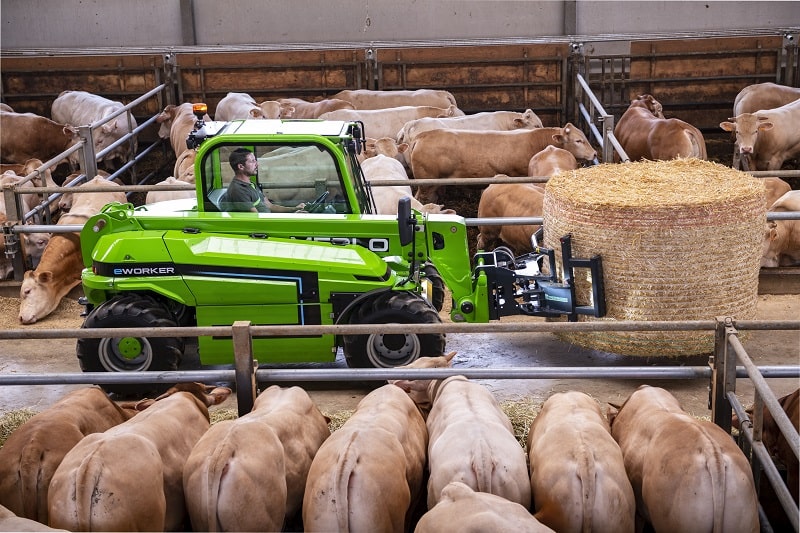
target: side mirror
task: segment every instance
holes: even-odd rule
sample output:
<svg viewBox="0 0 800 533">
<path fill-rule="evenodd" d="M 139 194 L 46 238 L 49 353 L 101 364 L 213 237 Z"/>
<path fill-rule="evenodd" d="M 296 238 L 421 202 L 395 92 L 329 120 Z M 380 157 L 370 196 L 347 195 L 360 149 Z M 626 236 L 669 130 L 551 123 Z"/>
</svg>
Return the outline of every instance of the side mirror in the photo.
<svg viewBox="0 0 800 533">
<path fill-rule="evenodd" d="M 405 246 L 411 243 L 413 240 L 414 229 L 416 224 L 416 218 L 412 216 L 411 205 L 411 201 L 409 197 L 403 197 L 398 202 L 398 232 L 401 246 Z"/>
</svg>

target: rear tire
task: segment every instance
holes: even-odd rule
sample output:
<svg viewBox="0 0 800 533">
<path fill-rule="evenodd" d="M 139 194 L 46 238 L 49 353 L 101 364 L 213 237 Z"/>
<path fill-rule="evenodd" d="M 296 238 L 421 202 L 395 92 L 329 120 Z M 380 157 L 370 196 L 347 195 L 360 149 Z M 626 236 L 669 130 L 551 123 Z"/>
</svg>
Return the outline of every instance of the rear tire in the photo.
<svg viewBox="0 0 800 533">
<path fill-rule="evenodd" d="M 123 337 L 119 338 L 84 338 L 78 339 L 76 350 L 81 369 L 85 372 L 127 372 L 170 371 L 177 370 L 184 350 L 184 339 L 175 337 Z M 123 294 L 105 302 L 92 310 L 86 318 L 82 328 L 133 328 L 176 327 L 177 323 L 173 315 L 164 304 L 149 295 L 137 294 Z M 102 387 L 107 391 L 120 394 L 141 394 L 153 391 L 164 391 L 168 385 L 164 384 L 103 384 Z"/>
<path fill-rule="evenodd" d="M 434 357 L 442 355 L 445 347 L 445 334 L 418 334 L 414 333 L 394 334 L 373 333 L 368 335 L 346 335 L 343 340 L 343 350 L 348 366 L 354 368 L 389 368 L 408 364 L 420 357 Z M 388 324 L 392 323 L 409 324 L 442 323 L 438 313 L 428 302 L 413 293 L 390 291 L 364 303 L 355 310 L 350 322 L 352 324 Z"/>
</svg>

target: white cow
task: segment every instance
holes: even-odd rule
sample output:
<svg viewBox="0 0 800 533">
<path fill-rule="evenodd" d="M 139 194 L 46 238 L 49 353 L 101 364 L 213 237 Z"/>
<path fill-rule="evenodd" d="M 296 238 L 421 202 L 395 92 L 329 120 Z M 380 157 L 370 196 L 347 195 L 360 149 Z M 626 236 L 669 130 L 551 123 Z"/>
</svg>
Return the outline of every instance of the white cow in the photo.
<svg viewBox="0 0 800 533">
<path fill-rule="evenodd" d="M 498 130 L 531 129 L 543 127 L 541 120 L 530 108 L 524 112 L 500 111 L 486 112 L 443 118 L 437 118 L 425 117 L 407 122 L 397 134 L 397 141 L 409 143 L 415 138 L 418 133 L 432 129 Z"/>
<path fill-rule="evenodd" d="M 381 109 L 402 106 L 430 106 L 446 108 L 452 105 L 457 105 L 455 97 L 449 91 L 430 89 L 406 90 L 377 90 L 360 89 L 356 90 L 343 90 L 331 96 L 332 99 L 339 99 L 352 103 L 355 109 Z M 459 109 L 457 115 L 464 115 Z"/>
<path fill-rule="evenodd" d="M 63 91 L 53 102 L 51 108 L 51 116 L 54 121 L 78 127 L 93 124 L 111 115 L 125 106 L 120 102 L 111 100 L 101 96 L 84 91 Z M 132 113 L 122 113 L 115 118 L 93 129 L 92 133 L 95 153 L 99 152 L 129 133 L 137 127 L 137 123 Z M 104 157 L 99 161 L 111 161 L 116 158 L 120 158 L 126 163 L 138 149 L 138 141 L 134 135 L 132 150 L 130 143 L 123 143 Z"/>
<path fill-rule="evenodd" d="M 451 481 L 461 481 L 477 492 L 491 493 L 529 508 L 531 501 L 531 489 L 525 452 L 515 437 L 511 423 L 492 394 L 484 387 L 457 374 L 443 380 L 399 380 L 390 382 L 406 391 L 423 412 L 429 412 L 426 422 L 429 436 L 428 457 L 430 476 L 428 482 L 427 509 L 432 509 L 442 498 L 442 491 Z M 455 352 L 443 356 L 432 358 L 422 358 L 402 368 L 445 368 L 451 366 Z"/>
<path fill-rule="evenodd" d="M 442 491 L 442 497 L 439 503 L 421 517 L 413 533 L 461 533 L 469 531 L 480 532 L 546 533 L 554 530 L 539 522 L 525 507 L 493 494 L 475 491 L 467 485 L 458 481 L 452 481 Z"/>
<path fill-rule="evenodd" d="M 47 316 L 55 310 L 62 298 L 68 294 L 71 289 L 80 283 L 81 272 L 84 266 L 82 258 L 78 233 L 60 233 L 53 235 L 45 247 L 40 261 L 35 270 L 26 271 L 20 290 L 20 306 L 19 319 L 22 324 L 32 324 Z M 74 197 L 70 212 L 59 217 L 58 224 L 84 224 L 88 218 L 99 212 L 107 204 L 112 202 L 127 203 L 124 191 L 114 192 L 73 193 Z M 96 177 L 82 186 L 118 186 L 101 176 Z"/>
<path fill-rule="evenodd" d="M 214 117 L 215 121 L 226 121 L 248 119 L 276 119 L 281 117 L 281 106 L 279 101 L 265 101 L 258 104 L 248 93 L 241 93 L 229 92 L 226 96 L 221 99 L 217 105 Z"/>
<path fill-rule="evenodd" d="M 321 114 L 319 118 L 326 120 L 362 121 L 365 135 L 374 138 L 388 137 L 395 138 L 402 127 L 409 121 L 424 117 L 449 117 L 456 116 L 457 108 L 454 104 L 447 108 L 442 108 L 430 106 L 412 106 L 408 105 L 379 109 L 356 110 L 342 109 Z"/>
</svg>

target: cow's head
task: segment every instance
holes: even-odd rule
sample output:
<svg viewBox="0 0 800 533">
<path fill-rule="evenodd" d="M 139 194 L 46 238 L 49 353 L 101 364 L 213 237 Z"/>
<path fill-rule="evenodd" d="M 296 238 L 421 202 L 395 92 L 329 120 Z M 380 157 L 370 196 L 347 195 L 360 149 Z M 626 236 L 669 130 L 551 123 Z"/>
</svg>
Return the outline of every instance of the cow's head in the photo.
<svg viewBox="0 0 800 533">
<path fill-rule="evenodd" d="M 780 230 L 776 221 L 768 221 L 766 224 L 762 244 L 762 254 L 760 266 L 770 268 L 779 266 L 779 260 L 781 240 Z"/>
<path fill-rule="evenodd" d="M 597 159 L 597 153 L 581 130 L 577 128 L 571 123 L 567 123 L 560 131 L 552 136 L 553 144 L 572 153 L 576 159 L 580 160 L 593 161 Z"/>
<path fill-rule="evenodd" d="M 729 121 L 719 123 L 722 129 L 733 133 L 735 137 L 735 142 L 741 154 L 753 154 L 755 145 L 757 141 L 759 132 L 766 131 L 773 128 L 773 123 L 765 116 L 759 116 L 749 113 L 743 113 L 736 117 L 729 118 Z"/>
<path fill-rule="evenodd" d="M 422 379 L 417 380 L 389 380 L 388 383 L 398 386 L 406 392 L 418 407 L 425 417 L 430 412 L 435 396 L 435 387 L 444 380 Z M 437 357 L 422 357 L 407 365 L 396 367 L 399 368 L 415 368 L 420 369 L 443 368 L 448 368 L 452 366 L 452 360 L 457 352 L 451 352 L 445 355 Z"/>
</svg>

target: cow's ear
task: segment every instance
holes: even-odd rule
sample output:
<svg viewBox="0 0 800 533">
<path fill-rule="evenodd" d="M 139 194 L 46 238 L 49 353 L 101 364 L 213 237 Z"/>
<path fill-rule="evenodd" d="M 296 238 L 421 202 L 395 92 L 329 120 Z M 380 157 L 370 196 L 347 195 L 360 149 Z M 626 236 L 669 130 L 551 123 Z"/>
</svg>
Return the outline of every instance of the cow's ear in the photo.
<svg viewBox="0 0 800 533">
<path fill-rule="evenodd" d="M 607 417 L 610 426 L 612 426 L 614 421 L 619 413 L 620 407 L 619 405 L 613 404 L 609 402 L 608 404 Z"/>
<path fill-rule="evenodd" d="M 522 128 L 524 125 L 523 119 L 519 118 L 514 118 L 513 121 L 514 126 L 517 128 Z"/>
<path fill-rule="evenodd" d="M 254 108 L 249 111 L 250 118 L 255 119 L 263 118 L 263 114 L 261 110 L 259 109 Z"/>
<path fill-rule="evenodd" d="M 552 137 L 553 140 L 557 143 L 564 144 L 565 140 L 565 139 L 564 135 L 560 134 L 554 134 Z"/>
<path fill-rule="evenodd" d="M 729 131 L 730 132 L 735 131 L 736 127 L 736 125 L 734 122 L 730 122 L 726 121 L 727 122 L 721 122 L 719 127 L 725 131 Z M 728 120 L 735 120 L 732 118 Z"/>
<path fill-rule="evenodd" d="M 116 122 L 112 123 L 107 123 L 103 125 L 101 129 L 104 133 L 109 134 L 113 133 L 117 126 Z"/>
<path fill-rule="evenodd" d="M 759 121 L 758 126 L 758 130 L 761 131 L 765 130 L 769 130 L 773 128 L 773 123 L 768 121 Z"/>
<path fill-rule="evenodd" d="M 282 118 L 290 118 L 294 116 L 295 111 L 295 107 L 293 106 L 283 106 L 282 105 L 280 114 Z"/>
<path fill-rule="evenodd" d="M 775 241 L 778 237 L 777 225 L 773 221 L 770 226 L 769 231 L 769 240 L 771 241 Z"/>
<path fill-rule="evenodd" d="M 36 273 L 36 278 L 38 282 L 43 283 L 47 283 L 51 282 L 53 278 L 53 274 L 52 271 L 46 270 L 48 271 L 43 271 Z"/>
<path fill-rule="evenodd" d="M 407 143 L 398 143 L 397 146 L 398 153 L 403 153 L 407 151 L 409 147 L 409 144 Z"/>
</svg>

